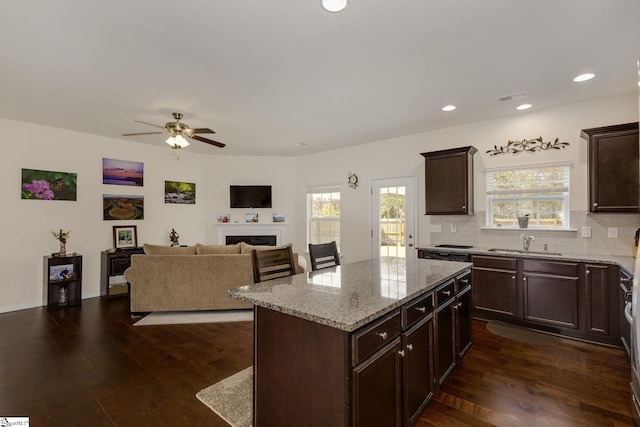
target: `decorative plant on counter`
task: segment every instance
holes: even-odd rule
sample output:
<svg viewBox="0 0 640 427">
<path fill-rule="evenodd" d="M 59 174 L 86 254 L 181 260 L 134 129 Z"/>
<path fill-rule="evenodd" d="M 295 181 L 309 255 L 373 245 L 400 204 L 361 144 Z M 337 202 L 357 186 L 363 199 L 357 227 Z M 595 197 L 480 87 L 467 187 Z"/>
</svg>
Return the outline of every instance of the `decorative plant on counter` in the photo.
<svg viewBox="0 0 640 427">
<path fill-rule="evenodd" d="M 534 152 L 540 150 L 546 150 L 553 149 L 558 150 L 570 145 L 568 142 L 560 142 L 557 137 L 554 142 L 544 142 L 541 136 L 535 139 L 516 141 L 509 140 L 506 146 L 494 146 L 494 149 L 485 151 L 492 156 L 500 154 L 510 153 L 517 154 L 525 151 Z"/>
<path fill-rule="evenodd" d="M 71 231 L 71 230 L 64 232 L 61 228 L 59 232 L 52 231 L 51 233 L 60 243 L 60 250 L 59 255 L 62 256 L 66 255 L 66 243 Z"/>
</svg>

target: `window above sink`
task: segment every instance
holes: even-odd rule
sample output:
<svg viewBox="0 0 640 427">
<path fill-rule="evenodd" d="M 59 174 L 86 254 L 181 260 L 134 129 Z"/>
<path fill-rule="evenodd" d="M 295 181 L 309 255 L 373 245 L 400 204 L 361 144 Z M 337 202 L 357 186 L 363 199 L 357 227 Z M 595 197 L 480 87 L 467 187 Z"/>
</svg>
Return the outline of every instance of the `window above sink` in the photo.
<svg viewBox="0 0 640 427">
<path fill-rule="evenodd" d="M 569 230 L 569 197 L 570 163 L 556 163 L 529 167 L 490 169 L 486 171 L 487 216 L 486 221 L 486 227 L 493 229 L 519 229 L 518 217 L 528 217 L 528 228 L 552 230 Z"/>
</svg>

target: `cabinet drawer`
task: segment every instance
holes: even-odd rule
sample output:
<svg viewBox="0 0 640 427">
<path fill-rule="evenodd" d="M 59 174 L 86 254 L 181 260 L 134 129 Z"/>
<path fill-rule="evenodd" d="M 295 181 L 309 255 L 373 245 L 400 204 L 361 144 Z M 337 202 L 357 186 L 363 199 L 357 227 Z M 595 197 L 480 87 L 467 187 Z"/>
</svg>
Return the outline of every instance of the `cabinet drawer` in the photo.
<svg viewBox="0 0 640 427">
<path fill-rule="evenodd" d="M 382 319 L 364 327 L 356 332 L 352 335 L 353 358 L 353 366 L 355 366 L 371 355 L 380 348 L 389 343 L 397 336 L 401 333 L 402 329 L 401 324 L 401 314 L 399 310 Z"/>
<path fill-rule="evenodd" d="M 454 296 L 455 292 L 455 288 L 453 279 L 451 281 L 440 287 L 436 290 L 436 305 L 439 306 Z"/>
<path fill-rule="evenodd" d="M 537 272 L 565 276 L 578 276 L 579 267 L 577 263 L 548 261 L 544 260 L 528 259 L 523 259 L 523 271 L 528 272 Z"/>
<path fill-rule="evenodd" d="M 472 261 L 474 267 L 480 267 L 497 269 L 508 270 L 516 270 L 517 266 L 517 258 L 499 257 L 473 256 Z"/>
<path fill-rule="evenodd" d="M 414 301 L 409 303 L 403 307 L 403 331 L 409 328 L 418 321 L 430 314 L 433 310 L 433 293 L 429 293 L 418 298 Z"/>
<path fill-rule="evenodd" d="M 472 280 L 472 276 L 471 271 L 468 271 L 467 273 L 463 275 L 458 277 L 456 280 L 456 290 L 455 288 L 456 294 L 457 294 L 471 284 Z"/>
</svg>

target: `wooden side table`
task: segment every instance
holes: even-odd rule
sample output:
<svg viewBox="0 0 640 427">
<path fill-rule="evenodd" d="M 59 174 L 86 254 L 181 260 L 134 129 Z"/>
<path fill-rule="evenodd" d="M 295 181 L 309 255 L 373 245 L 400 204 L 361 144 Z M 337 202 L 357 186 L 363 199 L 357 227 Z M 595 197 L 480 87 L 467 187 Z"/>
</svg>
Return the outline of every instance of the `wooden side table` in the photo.
<svg viewBox="0 0 640 427">
<path fill-rule="evenodd" d="M 46 295 L 46 304 L 47 310 L 53 310 L 66 308 L 80 305 L 82 298 L 82 255 L 74 253 L 64 256 L 44 256 L 44 295 Z"/>
</svg>

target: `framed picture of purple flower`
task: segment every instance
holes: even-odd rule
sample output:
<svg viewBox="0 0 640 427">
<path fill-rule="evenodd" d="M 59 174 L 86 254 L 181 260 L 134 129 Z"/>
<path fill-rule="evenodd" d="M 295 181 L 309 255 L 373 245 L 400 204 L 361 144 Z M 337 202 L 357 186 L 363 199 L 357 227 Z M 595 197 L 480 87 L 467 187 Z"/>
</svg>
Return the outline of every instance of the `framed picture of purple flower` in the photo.
<svg viewBox="0 0 640 427">
<path fill-rule="evenodd" d="M 21 194 L 21 199 L 48 200 L 58 200 L 77 201 L 77 174 L 74 173 L 26 169 L 22 169 Z"/>
</svg>

